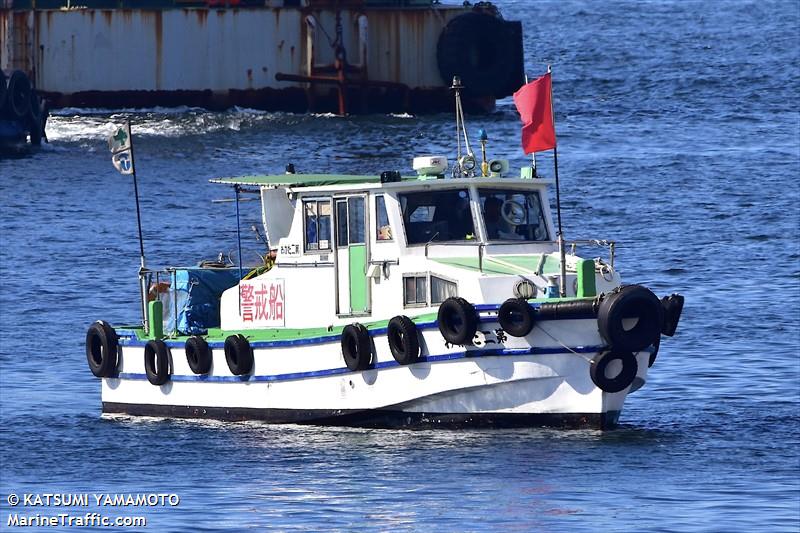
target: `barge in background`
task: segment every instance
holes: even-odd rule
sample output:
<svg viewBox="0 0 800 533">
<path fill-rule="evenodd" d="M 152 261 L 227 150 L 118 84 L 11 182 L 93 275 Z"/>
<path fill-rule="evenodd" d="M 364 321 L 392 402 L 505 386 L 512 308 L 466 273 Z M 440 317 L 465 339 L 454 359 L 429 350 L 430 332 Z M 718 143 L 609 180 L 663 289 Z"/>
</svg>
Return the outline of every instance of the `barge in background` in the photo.
<svg viewBox="0 0 800 533">
<path fill-rule="evenodd" d="M 504 20 L 496 7 L 489 2 L 446 6 L 435 0 L 153 0 L 82 0 L 77 7 L 68 0 L 0 0 L 0 68 L 21 70 L 29 74 L 52 107 L 107 107 L 193 106 L 216 109 L 238 106 L 274 111 L 359 113 L 370 112 L 439 112 L 453 109 L 448 83 L 456 74 L 465 82 L 464 105 L 470 111 L 491 111 L 497 99 L 509 96 L 524 83 L 521 22 Z"/>
</svg>

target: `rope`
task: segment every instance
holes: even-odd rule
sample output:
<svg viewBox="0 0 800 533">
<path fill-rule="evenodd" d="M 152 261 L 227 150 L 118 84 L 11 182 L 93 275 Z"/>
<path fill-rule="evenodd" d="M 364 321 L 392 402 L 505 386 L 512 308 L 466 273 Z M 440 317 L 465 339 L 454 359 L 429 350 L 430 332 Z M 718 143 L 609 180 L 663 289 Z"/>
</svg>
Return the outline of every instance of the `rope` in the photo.
<svg viewBox="0 0 800 533">
<path fill-rule="evenodd" d="M 591 364 L 592 360 L 585 355 L 575 351 L 568 346 L 560 340 L 552 335 L 538 323 L 534 325 L 545 333 L 550 338 L 568 351 L 582 358 Z"/>
</svg>

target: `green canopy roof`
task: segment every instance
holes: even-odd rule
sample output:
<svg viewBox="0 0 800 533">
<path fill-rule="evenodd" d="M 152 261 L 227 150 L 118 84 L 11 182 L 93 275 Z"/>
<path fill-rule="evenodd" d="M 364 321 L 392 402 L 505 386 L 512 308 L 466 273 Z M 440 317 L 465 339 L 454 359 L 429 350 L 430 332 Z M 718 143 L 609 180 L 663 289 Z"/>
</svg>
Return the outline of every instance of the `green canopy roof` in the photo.
<svg viewBox="0 0 800 533">
<path fill-rule="evenodd" d="M 279 186 L 302 187 L 380 183 L 380 175 L 345 175 L 323 174 L 284 174 L 282 175 L 259 175 L 211 179 L 212 183 L 236 185 L 265 186 Z M 414 177 L 402 177 L 404 181 L 418 179 Z"/>
</svg>

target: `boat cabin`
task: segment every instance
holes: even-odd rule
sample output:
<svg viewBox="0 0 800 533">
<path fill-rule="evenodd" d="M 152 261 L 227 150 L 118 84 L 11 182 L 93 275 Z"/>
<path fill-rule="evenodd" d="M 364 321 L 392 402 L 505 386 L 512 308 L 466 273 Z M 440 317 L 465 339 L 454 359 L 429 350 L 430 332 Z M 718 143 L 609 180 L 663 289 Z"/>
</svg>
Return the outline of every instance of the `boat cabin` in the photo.
<svg viewBox="0 0 800 533">
<path fill-rule="evenodd" d="M 443 179 L 435 176 L 402 177 L 391 171 L 380 176 L 302 175 L 253 176 L 212 180 L 261 194 L 264 229 L 276 259 L 273 268 L 224 292 L 221 303 L 221 329 L 238 330 L 281 327 L 304 328 L 351 323 L 353 317 L 367 317 L 371 320 L 387 319 L 401 312 L 411 316 L 430 312 L 449 296 L 461 296 L 475 303 L 500 303 L 511 297 L 543 298 L 560 272 L 558 250 L 547 194 L 549 180 L 529 177 L 513 178 L 500 177 Z M 575 279 L 579 259 L 572 257 L 569 266 Z M 579 293 L 576 283 L 571 285 L 568 296 Z M 595 262 L 589 261 L 592 278 Z"/>
</svg>

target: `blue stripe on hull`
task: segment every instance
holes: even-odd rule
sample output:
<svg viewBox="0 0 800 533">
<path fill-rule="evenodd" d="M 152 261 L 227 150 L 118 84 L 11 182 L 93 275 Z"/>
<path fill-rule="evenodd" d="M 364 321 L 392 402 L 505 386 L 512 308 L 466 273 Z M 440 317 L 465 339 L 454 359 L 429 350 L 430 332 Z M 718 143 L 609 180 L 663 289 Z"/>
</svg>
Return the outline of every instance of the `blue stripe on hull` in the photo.
<svg viewBox="0 0 800 533">
<path fill-rule="evenodd" d="M 540 348 L 534 347 L 522 349 L 496 349 L 470 350 L 438 355 L 419 357 L 419 363 L 430 363 L 460 359 L 496 356 L 545 355 L 567 353 L 596 353 L 604 349 L 604 346 L 580 346 L 567 349 L 561 347 L 555 348 Z M 271 375 L 218 376 L 198 375 L 176 375 L 170 376 L 171 381 L 182 382 L 200 381 L 213 382 L 271 382 L 284 381 L 344 374 L 352 372 L 345 367 L 331 369 Z M 119 373 L 116 378 L 132 380 L 142 380 L 147 379 L 146 374 L 136 373 Z M 370 369 L 382 369 L 402 366 L 395 361 L 384 361 L 373 365 Z"/>
</svg>

